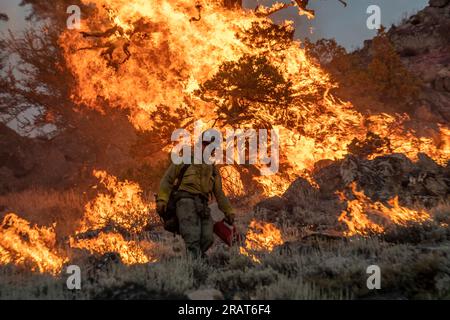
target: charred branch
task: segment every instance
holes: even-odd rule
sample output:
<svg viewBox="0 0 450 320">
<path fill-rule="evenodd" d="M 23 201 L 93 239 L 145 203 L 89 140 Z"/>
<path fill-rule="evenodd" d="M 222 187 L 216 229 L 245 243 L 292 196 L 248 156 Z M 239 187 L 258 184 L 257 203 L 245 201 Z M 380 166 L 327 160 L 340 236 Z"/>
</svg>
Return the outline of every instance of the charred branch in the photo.
<svg viewBox="0 0 450 320">
<path fill-rule="evenodd" d="M 191 17 L 189 21 L 191 22 L 196 21 L 200 21 L 201 19 L 202 8 L 203 8 L 201 4 L 199 3 L 197 3 L 195 7 L 198 13 L 198 17 Z"/>
<path fill-rule="evenodd" d="M 259 5 L 255 8 L 255 12 L 256 16 L 261 17 L 268 17 L 268 16 L 287 8 L 291 7 L 295 5 L 292 1 L 291 3 L 275 3 L 272 7 L 268 8 L 261 5 Z"/>
<path fill-rule="evenodd" d="M 104 44 L 89 46 L 80 48 L 77 50 L 92 50 L 106 48 L 99 54 L 107 61 L 107 65 L 117 70 L 119 67 L 130 59 L 132 55 L 129 49 L 132 43 L 133 36 L 139 36 L 140 39 L 148 39 L 150 33 L 154 30 L 154 25 L 150 22 L 143 18 L 141 18 L 132 24 L 130 31 L 125 31 L 121 26 L 114 26 L 104 31 L 98 31 L 88 32 L 84 31 L 79 33 L 85 38 L 95 38 L 108 39 Z M 121 61 L 115 61 L 113 58 L 114 52 L 119 48 L 125 56 Z M 111 37 L 116 36 L 115 39 Z M 200 17 L 200 10 L 199 15 Z"/>
<path fill-rule="evenodd" d="M 119 27 L 118 26 L 114 26 L 114 27 L 108 29 L 102 32 L 87 32 L 83 31 L 79 33 L 85 38 L 90 37 L 102 38 L 106 38 L 111 36 L 118 31 L 119 31 Z"/>
<path fill-rule="evenodd" d="M 309 0 L 294 0 L 290 3 L 281 3 L 277 2 L 270 7 L 266 7 L 259 4 L 255 9 L 255 14 L 259 17 L 266 17 L 280 11 L 290 7 L 297 6 L 301 12 L 305 13 L 313 18 L 315 15 L 315 11 L 306 7 L 309 5 Z M 337 0 L 341 3 L 347 8 L 347 3 L 343 0 Z"/>
</svg>

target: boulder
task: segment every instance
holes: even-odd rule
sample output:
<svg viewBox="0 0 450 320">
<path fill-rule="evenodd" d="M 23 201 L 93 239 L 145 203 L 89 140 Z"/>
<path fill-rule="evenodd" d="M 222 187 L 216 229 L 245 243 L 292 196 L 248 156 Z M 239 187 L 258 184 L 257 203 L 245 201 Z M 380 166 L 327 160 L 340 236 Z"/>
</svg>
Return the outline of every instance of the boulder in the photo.
<svg viewBox="0 0 450 320">
<path fill-rule="evenodd" d="M 391 154 L 368 159 L 351 155 L 346 156 L 343 160 L 335 161 L 324 166 L 318 166 L 312 175 L 320 188 L 312 187 L 308 180 L 300 178 L 293 182 L 284 194 L 280 197 L 272 197 L 257 204 L 255 213 L 258 218 L 263 218 L 271 222 L 278 222 L 287 219 L 291 225 L 296 225 L 300 227 L 307 227 L 315 232 L 321 233 L 325 230 L 339 230 L 341 224 L 338 218 L 347 205 L 339 198 L 338 193 L 344 193 L 349 200 L 353 199 L 352 184 L 356 183 L 357 189 L 362 191 L 372 202 L 379 201 L 389 206 L 388 201 L 398 196 L 400 205 L 413 208 L 418 206 L 427 207 L 435 206 L 441 202 L 450 200 L 450 167 L 440 165 L 424 153 L 418 153 L 418 161 L 412 161 L 403 154 Z M 381 225 L 386 222 L 380 221 Z"/>
<path fill-rule="evenodd" d="M 435 7 L 442 8 L 446 6 L 450 3 L 450 0 L 430 0 L 429 3 L 429 4 L 431 7 Z"/>
</svg>

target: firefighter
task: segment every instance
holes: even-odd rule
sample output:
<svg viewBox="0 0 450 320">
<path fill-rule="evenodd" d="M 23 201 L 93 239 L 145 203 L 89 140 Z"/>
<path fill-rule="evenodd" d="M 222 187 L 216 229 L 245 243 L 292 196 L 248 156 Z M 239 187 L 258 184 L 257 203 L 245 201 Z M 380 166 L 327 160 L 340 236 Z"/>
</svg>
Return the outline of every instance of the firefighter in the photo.
<svg viewBox="0 0 450 320">
<path fill-rule="evenodd" d="M 176 217 L 178 218 L 179 232 L 184 240 L 188 255 L 194 258 L 205 257 L 205 253 L 212 245 L 214 241 L 213 222 L 208 204 L 210 196 L 213 194 L 217 201 L 219 209 L 225 214 L 225 221 L 232 226 L 234 222 L 234 211 L 222 188 L 222 183 L 220 174 L 215 165 L 203 163 L 201 164 L 184 164 L 176 165 L 172 163 L 161 180 L 159 192 L 157 196 L 157 210 L 160 215 L 165 212 L 166 208 L 176 180 L 180 179 L 179 186 L 173 198 L 176 203 Z M 205 138 L 208 132 L 202 134 L 199 143 L 202 143 L 202 150 L 215 140 Z"/>
</svg>

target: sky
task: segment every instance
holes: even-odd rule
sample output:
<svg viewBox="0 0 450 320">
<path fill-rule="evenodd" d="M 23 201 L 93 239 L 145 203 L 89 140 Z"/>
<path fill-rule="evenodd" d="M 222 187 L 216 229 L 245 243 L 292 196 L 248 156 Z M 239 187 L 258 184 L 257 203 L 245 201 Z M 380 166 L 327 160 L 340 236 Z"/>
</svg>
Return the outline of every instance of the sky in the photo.
<svg viewBox="0 0 450 320">
<path fill-rule="evenodd" d="M 310 0 L 309 8 L 316 10 L 316 18 L 309 21 L 306 17 L 298 15 L 298 9 L 294 7 L 286 9 L 273 15 L 273 19 L 278 22 L 286 20 L 290 20 L 294 21 L 296 28 L 296 37 L 301 38 L 308 37 L 314 40 L 325 38 L 335 38 L 338 43 L 342 45 L 348 50 L 360 48 L 365 40 L 373 38 L 376 34 L 376 30 L 369 30 L 366 25 L 366 21 L 369 16 L 366 12 L 369 5 L 378 5 L 381 10 L 381 23 L 386 27 L 399 23 L 403 17 L 408 16 L 424 8 L 428 5 L 428 0 L 345 0 L 349 6 L 345 7 L 337 0 Z M 274 2 L 269 0 L 243 0 L 246 7 L 254 8 L 257 4 L 268 5 Z M 289 3 L 289 0 L 279 0 L 280 2 Z M 310 33 L 311 27 L 313 34 Z"/>
<path fill-rule="evenodd" d="M 289 8 L 273 15 L 273 19 L 278 22 L 286 20 L 293 20 L 296 28 L 296 37 L 301 39 L 307 36 L 314 40 L 322 38 L 335 38 L 337 42 L 344 46 L 347 50 L 351 50 L 361 47 L 364 41 L 373 37 L 377 31 L 369 30 L 366 26 L 366 21 L 368 17 L 366 11 L 369 5 L 378 5 L 381 10 L 381 21 L 384 26 L 388 27 L 396 23 L 400 22 L 402 18 L 424 8 L 428 4 L 428 0 L 346 0 L 348 4 L 346 8 L 337 0 L 310 0 L 310 8 L 316 10 L 316 18 L 312 20 L 308 20 L 304 17 L 299 16 L 296 8 Z M 7 23 L 0 23 L 0 32 L 8 29 L 15 30 L 22 30 L 26 24 L 24 20 L 26 13 L 26 9 L 18 6 L 21 0 L 0 0 L 0 12 L 7 13 L 10 19 Z M 276 1 L 270 0 L 244 0 L 244 6 L 248 8 L 255 8 L 258 4 L 269 5 Z M 290 2 L 290 0 L 277 0 L 281 2 Z"/>
<path fill-rule="evenodd" d="M 22 30 L 25 25 L 25 21 L 26 11 L 23 7 L 19 7 L 20 0 L 0 0 L 0 12 L 7 14 L 9 18 L 9 22 L 0 22 L 0 31 L 4 31 L 8 29 L 15 30 Z"/>
</svg>

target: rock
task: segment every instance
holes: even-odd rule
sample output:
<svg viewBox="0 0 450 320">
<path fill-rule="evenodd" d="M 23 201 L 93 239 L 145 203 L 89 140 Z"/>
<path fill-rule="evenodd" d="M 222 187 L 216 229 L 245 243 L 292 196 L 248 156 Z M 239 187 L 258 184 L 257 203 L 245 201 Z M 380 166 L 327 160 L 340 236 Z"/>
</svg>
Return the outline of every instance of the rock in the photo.
<svg viewBox="0 0 450 320">
<path fill-rule="evenodd" d="M 223 295 L 219 290 L 215 289 L 202 289 L 198 290 L 186 293 L 188 299 L 193 300 L 224 300 L 224 296 Z"/>
<path fill-rule="evenodd" d="M 340 169 L 341 163 L 338 161 L 332 164 L 327 166 L 316 172 L 313 172 L 312 176 L 319 186 L 321 190 L 325 193 L 329 192 L 333 192 L 341 187 L 342 187 L 342 177 Z"/>
<path fill-rule="evenodd" d="M 17 180 L 14 176 L 14 173 L 8 168 L 4 167 L 0 167 L 0 195 L 5 194 L 15 189 L 16 188 Z"/>
<path fill-rule="evenodd" d="M 330 236 L 325 230 L 340 230 L 341 224 L 338 219 L 346 205 L 335 193 L 343 192 L 349 200 L 354 199 L 354 195 L 351 189 L 352 184 L 356 183 L 357 189 L 362 191 L 372 202 L 379 201 L 389 206 L 388 201 L 398 196 L 399 205 L 430 207 L 448 199 L 450 192 L 450 166 L 444 167 L 437 164 L 427 154 L 419 153 L 417 161 L 413 162 L 403 154 L 391 154 L 377 157 L 369 160 L 351 155 L 346 156 L 343 160 L 335 161 L 313 172 L 313 176 L 320 188 L 313 188 L 305 178 L 299 178 L 295 180 L 282 197 L 273 197 L 258 203 L 256 207 L 265 210 L 254 212 L 259 218 L 263 218 L 270 222 L 289 221 L 290 224 L 308 228 L 313 231 L 310 235 Z M 388 221 L 379 220 L 380 225 L 388 225 Z M 380 218 L 375 215 L 373 218 Z"/>
<path fill-rule="evenodd" d="M 434 79 L 434 89 L 438 91 L 446 91 L 445 84 L 445 78 L 439 78 L 441 77 Z"/>
<path fill-rule="evenodd" d="M 302 178 L 299 178 L 293 182 L 283 195 L 283 198 L 287 200 L 289 203 L 293 204 L 297 204 L 297 201 L 314 193 L 316 193 L 316 191 L 306 179 Z"/>
<path fill-rule="evenodd" d="M 428 114 L 426 118 L 420 117 L 428 112 L 419 109 L 416 119 L 422 122 L 429 122 L 431 126 L 437 122 L 450 122 L 450 76 L 448 67 L 450 60 L 450 51 L 448 47 L 450 40 L 449 34 L 450 26 L 450 0 L 430 0 L 428 6 L 401 24 L 390 29 L 387 34 L 399 54 L 406 69 L 418 78 L 421 82 L 418 97 L 410 101 L 411 105 L 403 106 L 409 110 L 418 110 L 422 104 L 422 100 L 426 100 L 431 108 L 431 112 L 435 114 L 435 118 Z M 373 41 L 366 41 L 363 48 L 352 53 L 365 63 L 369 63 L 373 45 Z M 398 112 L 398 104 L 394 101 L 384 101 L 383 113 L 387 110 L 393 113 Z"/>
<path fill-rule="evenodd" d="M 435 7 L 442 8 L 446 6 L 450 3 L 450 0 L 430 0 L 429 3 L 429 4 L 431 7 Z"/>
<path fill-rule="evenodd" d="M 286 207 L 286 203 L 284 198 L 278 196 L 274 196 L 274 197 L 269 198 L 258 203 L 256 207 L 258 209 L 266 209 L 272 211 L 280 211 L 285 209 Z"/>
<path fill-rule="evenodd" d="M 449 187 L 446 183 L 443 177 L 429 176 L 424 180 L 424 186 L 425 188 L 430 194 L 443 198 L 449 193 Z"/>
<path fill-rule="evenodd" d="M 344 183 L 344 184 L 348 184 L 354 181 L 358 176 L 359 174 L 357 157 L 350 156 L 345 158 L 345 159 L 340 167 L 340 174 Z"/>
<path fill-rule="evenodd" d="M 422 23 L 423 22 L 423 18 L 419 15 L 415 15 L 410 18 L 409 23 L 411 23 L 413 25 L 417 25 Z"/>
<path fill-rule="evenodd" d="M 432 109 L 429 104 L 425 102 L 426 103 L 422 103 L 419 107 L 417 107 L 414 113 L 417 118 L 427 122 L 432 122 L 437 123 L 444 122 L 444 121 L 441 116 L 436 113 L 432 111 Z"/>
<path fill-rule="evenodd" d="M 439 172 L 440 168 L 440 166 L 435 163 L 432 158 L 431 158 L 427 155 L 424 153 L 419 153 L 418 155 L 418 159 L 417 164 L 423 171 L 428 172 L 436 173 Z"/>
<path fill-rule="evenodd" d="M 443 81 L 443 88 L 448 92 L 450 92 L 450 77 L 445 77 Z"/>
</svg>

